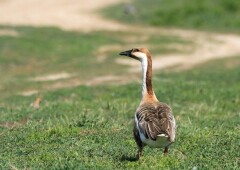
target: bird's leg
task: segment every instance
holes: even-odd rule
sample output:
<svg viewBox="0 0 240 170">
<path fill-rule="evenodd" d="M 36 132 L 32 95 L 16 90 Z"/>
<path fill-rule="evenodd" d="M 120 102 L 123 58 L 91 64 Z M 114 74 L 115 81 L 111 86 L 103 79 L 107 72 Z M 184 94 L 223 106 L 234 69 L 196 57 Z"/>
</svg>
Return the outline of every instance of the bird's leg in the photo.
<svg viewBox="0 0 240 170">
<path fill-rule="evenodd" d="M 142 153 L 143 147 L 138 147 L 137 158 L 137 160 L 141 160 L 140 159 L 142 155 Z"/>
<path fill-rule="evenodd" d="M 168 153 L 168 147 L 165 147 L 164 150 L 164 155 L 167 155 Z"/>
<path fill-rule="evenodd" d="M 137 159 L 138 161 L 142 155 L 142 152 L 144 145 L 142 142 L 137 128 L 136 123 L 134 123 L 134 127 L 133 132 L 135 141 L 138 147 L 137 156 L 136 155 Z"/>
</svg>

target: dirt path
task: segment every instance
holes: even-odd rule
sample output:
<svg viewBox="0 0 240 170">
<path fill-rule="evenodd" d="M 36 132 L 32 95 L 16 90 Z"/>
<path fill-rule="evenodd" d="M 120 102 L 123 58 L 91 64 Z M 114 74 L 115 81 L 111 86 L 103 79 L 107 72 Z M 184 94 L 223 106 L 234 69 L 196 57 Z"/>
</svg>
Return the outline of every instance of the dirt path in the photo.
<svg viewBox="0 0 240 170">
<path fill-rule="evenodd" d="M 165 54 L 159 54 L 153 58 L 153 69 L 158 70 L 169 68 L 172 70 L 181 70 L 190 69 L 197 65 L 214 59 L 231 57 L 235 56 L 240 55 L 240 36 L 232 34 L 222 34 L 206 32 L 174 29 L 171 30 L 151 28 L 146 29 L 146 27 L 144 30 L 138 29 L 140 35 L 145 30 L 149 30 L 148 33 L 156 35 L 159 33 L 169 35 L 177 36 L 189 41 L 194 42 L 195 46 L 189 48 L 192 48 L 189 53 Z M 132 62 L 127 59 L 117 59 L 117 63 L 131 66 L 130 71 L 136 72 L 141 70 L 141 68 L 137 66 L 138 62 L 132 61 Z M 179 48 L 187 48 L 183 46 Z"/>
<path fill-rule="evenodd" d="M 121 2 L 124 2 L 124 0 L 48 0 L 44 1 L 40 0 L 0 0 L 0 24 L 7 25 L 14 25 L 37 26 L 54 26 L 59 27 L 65 30 L 78 30 L 82 31 L 105 30 L 115 30 L 124 29 L 125 25 L 109 20 L 105 19 L 98 15 L 96 11 L 101 8 Z"/>
</svg>

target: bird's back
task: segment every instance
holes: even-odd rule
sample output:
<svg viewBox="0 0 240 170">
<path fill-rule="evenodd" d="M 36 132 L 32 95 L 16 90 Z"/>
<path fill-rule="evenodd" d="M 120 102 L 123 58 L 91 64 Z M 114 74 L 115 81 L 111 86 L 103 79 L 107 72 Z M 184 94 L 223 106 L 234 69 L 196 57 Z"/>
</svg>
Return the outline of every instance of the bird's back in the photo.
<svg viewBox="0 0 240 170">
<path fill-rule="evenodd" d="M 148 146 L 157 147 L 165 147 L 170 144 L 174 142 L 175 138 L 175 120 L 173 116 L 171 108 L 166 104 L 164 103 L 159 102 L 155 102 L 153 103 L 144 103 L 139 106 L 135 114 L 135 124 L 138 131 L 141 139 L 143 143 L 150 145 Z"/>
</svg>

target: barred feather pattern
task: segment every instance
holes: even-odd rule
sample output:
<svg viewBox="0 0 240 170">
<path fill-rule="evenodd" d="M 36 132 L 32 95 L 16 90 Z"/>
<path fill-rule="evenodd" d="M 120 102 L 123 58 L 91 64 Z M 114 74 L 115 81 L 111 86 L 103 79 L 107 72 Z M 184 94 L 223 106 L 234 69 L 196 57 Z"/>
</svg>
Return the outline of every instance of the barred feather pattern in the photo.
<svg viewBox="0 0 240 170">
<path fill-rule="evenodd" d="M 171 143 L 174 142 L 175 136 L 175 120 L 173 116 L 171 108 L 166 104 L 164 103 L 157 102 L 155 103 L 145 103 L 139 106 L 139 107 L 136 112 L 136 113 L 137 125 L 140 131 L 140 133 L 144 134 L 144 135 L 146 139 L 150 139 L 156 141 L 156 140 L 158 136 L 159 135 L 163 134 L 169 137 L 169 140 Z"/>
</svg>

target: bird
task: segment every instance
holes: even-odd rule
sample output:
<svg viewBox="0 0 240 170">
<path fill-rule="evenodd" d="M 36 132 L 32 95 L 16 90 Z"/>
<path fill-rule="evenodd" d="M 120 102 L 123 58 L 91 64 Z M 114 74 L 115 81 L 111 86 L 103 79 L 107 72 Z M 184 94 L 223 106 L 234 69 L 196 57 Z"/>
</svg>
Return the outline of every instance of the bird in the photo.
<svg viewBox="0 0 240 170">
<path fill-rule="evenodd" d="M 146 145 L 152 148 L 164 148 L 163 154 L 167 154 L 169 147 L 175 141 L 176 123 L 171 107 L 166 104 L 159 101 L 156 96 L 153 89 L 152 82 L 152 61 L 150 51 L 146 48 L 133 48 L 133 49 L 125 51 L 119 53 L 119 55 L 126 56 L 132 58 L 141 62 L 142 70 L 142 97 L 139 105 L 135 112 L 134 121 L 133 135 L 136 143 L 138 147 L 137 156 L 136 156 L 138 161 L 141 158 L 143 149 Z"/>
</svg>

